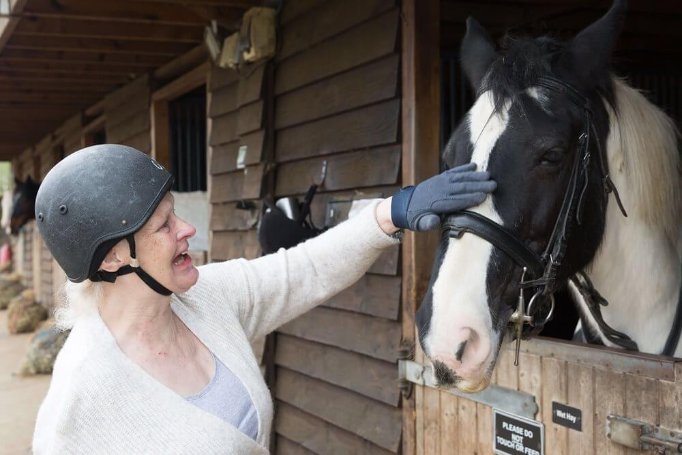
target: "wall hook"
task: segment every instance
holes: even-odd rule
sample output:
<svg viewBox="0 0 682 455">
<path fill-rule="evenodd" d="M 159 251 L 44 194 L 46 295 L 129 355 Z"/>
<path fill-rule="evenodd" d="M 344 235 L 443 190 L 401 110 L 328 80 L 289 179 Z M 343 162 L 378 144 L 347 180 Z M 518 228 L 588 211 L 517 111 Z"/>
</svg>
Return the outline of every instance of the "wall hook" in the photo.
<svg viewBox="0 0 682 455">
<path fill-rule="evenodd" d="M 313 184 L 319 187 L 323 186 L 325 180 L 327 175 L 328 166 L 328 162 L 327 160 L 323 160 L 319 177 L 319 180 L 314 181 Z"/>
</svg>

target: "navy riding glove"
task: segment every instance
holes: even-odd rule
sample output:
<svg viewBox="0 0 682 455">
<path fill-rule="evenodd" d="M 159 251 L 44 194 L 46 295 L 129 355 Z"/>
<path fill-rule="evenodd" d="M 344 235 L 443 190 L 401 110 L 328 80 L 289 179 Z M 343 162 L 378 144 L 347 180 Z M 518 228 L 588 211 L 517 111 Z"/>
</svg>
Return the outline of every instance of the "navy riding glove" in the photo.
<svg viewBox="0 0 682 455">
<path fill-rule="evenodd" d="M 391 216 L 393 224 L 397 227 L 418 231 L 426 231 L 436 229 L 440 224 L 442 215 L 466 209 L 479 204 L 496 188 L 496 183 L 490 180 L 489 172 L 476 172 L 476 163 L 470 163 L 465 165 L 459 166 L 432 177 L 414 186 L 405 187 L 394 194 L 391 205 Z"/>
</svg>

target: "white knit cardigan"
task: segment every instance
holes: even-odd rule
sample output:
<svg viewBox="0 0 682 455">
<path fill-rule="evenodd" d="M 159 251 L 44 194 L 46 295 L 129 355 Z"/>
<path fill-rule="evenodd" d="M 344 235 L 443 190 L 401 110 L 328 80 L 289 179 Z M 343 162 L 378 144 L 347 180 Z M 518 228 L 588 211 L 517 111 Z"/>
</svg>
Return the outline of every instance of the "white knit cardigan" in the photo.
<svg viewBox="0 0 682 455">
<path fill-rule="evenodd" d="M 375 220 L 375 202 L 350 220 L 297 247 L 250 261 L 239 259 L 199 267 L 199 281 L 186 294 L 172 296 L 172 309 L 190 329 L 244 384 L 257 410 L 259 425 L 257 440 L 253 440 L 228 423 L 188 402 L 184 398 L 155 380 L 123 353 L 99 316 L 90 317 L 77 322 L 57 359 L 49 391 L 39 410 L 33 441 L 34 454 L 90 454 L 101 453 L 124 454 L 154 453 L 163 454 L 267 454 L 273 414 L 272 400 L 250 346 L 250 340 L 263 336 L 349 286 L 361 277 L 385 248 L 398 242 L 382 232 Z"/>
</svg>

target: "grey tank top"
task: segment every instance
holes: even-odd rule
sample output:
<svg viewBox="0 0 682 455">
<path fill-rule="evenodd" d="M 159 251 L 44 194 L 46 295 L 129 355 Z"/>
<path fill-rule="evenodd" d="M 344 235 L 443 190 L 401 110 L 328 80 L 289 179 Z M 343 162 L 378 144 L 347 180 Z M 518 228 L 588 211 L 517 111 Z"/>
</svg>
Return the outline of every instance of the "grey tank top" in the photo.
<svg viewBox="0 0 682 455">
<path fill-rule="evenodd" d="M 258 429 L 257 413 L 249 394 L 242 383 L 232 371 L 213 355 L 215 366 L 215 373 L 213 378 L 207 386 L 198 394 L 186 397 L 187 401 L 208 412 L 217 416 L 226 422 L 231 424 L 252 439 L 256 440 Z"/>
</svg>

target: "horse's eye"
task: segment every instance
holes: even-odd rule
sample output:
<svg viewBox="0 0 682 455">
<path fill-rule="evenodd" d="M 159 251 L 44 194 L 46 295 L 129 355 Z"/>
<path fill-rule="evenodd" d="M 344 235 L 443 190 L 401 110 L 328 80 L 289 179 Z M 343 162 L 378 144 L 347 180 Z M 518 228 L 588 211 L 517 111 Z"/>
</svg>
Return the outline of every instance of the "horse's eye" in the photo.
<svg viewBox="0 0 682 455">
<path fill-rule="evenodd" d="M 560 165 L 563 161 L 565 153 L 564 149 L 558 148 L 554 148 L 547 151 L 541 156 L 539 160 L 539 164 L 543 166 L 552 166 L 552 167 Z"/>
</svg>

